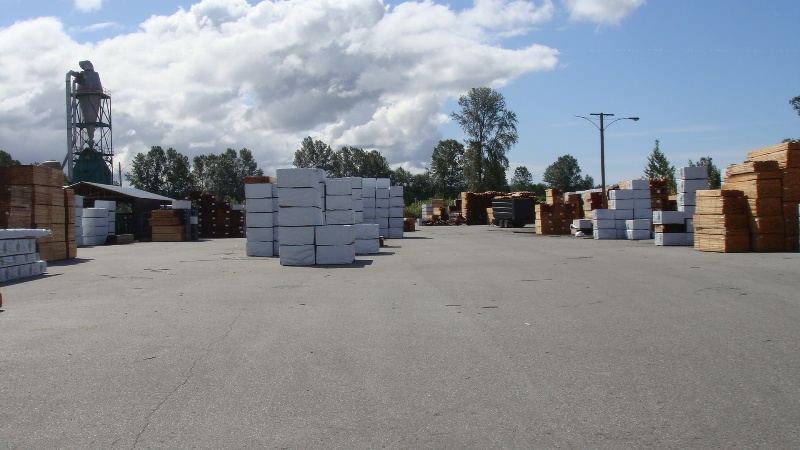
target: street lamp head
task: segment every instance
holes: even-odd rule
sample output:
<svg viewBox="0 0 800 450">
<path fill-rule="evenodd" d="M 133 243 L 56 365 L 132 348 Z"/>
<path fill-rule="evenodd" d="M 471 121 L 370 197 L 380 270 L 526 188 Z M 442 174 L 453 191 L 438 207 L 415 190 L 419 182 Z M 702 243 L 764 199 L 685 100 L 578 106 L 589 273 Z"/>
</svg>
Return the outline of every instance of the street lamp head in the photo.
<svg viewBox="0 0 800 450">
<path fill-rule="evenodd" d="M 634 121 L 638 121 L 639 119 L 639 117 L 630 117 L 629 119 Z"/>
</svg>

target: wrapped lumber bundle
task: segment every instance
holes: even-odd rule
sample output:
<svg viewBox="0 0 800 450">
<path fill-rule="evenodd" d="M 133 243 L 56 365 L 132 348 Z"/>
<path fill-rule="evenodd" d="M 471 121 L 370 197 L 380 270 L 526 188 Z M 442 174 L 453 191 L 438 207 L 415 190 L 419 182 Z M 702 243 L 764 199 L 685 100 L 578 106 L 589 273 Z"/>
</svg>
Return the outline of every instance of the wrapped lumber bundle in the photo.
<svg viewBox="0 0 800 450">
<path fill-rule="evenodd" d="M 722 188 L 742 191 L 747 198 L 747 209 L 749 218 L 751 250 L 758 252 L 781 251 L 785 250 L 786 244 L 784 225 L 784 217 L 780 205 L 783 192 L 782 185 L 782 174 L 777 161 L 761 160 L 763 161 L 748 161 L 744 163 L 732 165 L 727 168 L 725 182 Z"/>
<path fill-rule="evenodd" d="M 784 218 L 785 246 L 785 251 L 796 251 L 800 250 L 800 224 L 798 220 L 798 205 L 800 205 L 800 168 L 786 168 L 782 170 L 782 183 L 783 193 L 781 207 L 781 214 Z"/>
<path fill-rule="evenodd" d="M 746 199 L 742 191 L 721 189 L 723 190 L 698 190 L 696 198 L 697 202 L 693 219 L 694 237 L 694 248 L 699 251 L 716 252 L 748 252 L 750 248 L 750 240 L 749 219 L 746 207 Z"/>
<path fill-rule="evenodd" d="M 560 204 L 564 203 L 564 192 L 560 189 L 553 188 L 546 190 L 546 203 L 550 205 L 556 204 Z"/>
</svg>

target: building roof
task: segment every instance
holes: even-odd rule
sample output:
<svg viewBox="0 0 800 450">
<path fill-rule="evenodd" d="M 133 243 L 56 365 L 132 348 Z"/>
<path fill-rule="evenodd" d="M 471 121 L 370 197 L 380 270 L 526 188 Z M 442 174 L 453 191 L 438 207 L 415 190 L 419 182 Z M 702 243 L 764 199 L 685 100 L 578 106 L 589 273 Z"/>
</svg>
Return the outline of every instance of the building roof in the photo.
<svg viewBox="0 0 800 450">
<path fill-rule="evenodd" d="M 83 181 L 67 187 L 75 190 L 78 195 L 90 195 L 88 194 L 82 194 L 77 191 L 87 192 L 85 191 L 101 192 L 105 194 L 104 196 L 112 197 L 116 196 L 143 199 L 166 201 L 172 201 L 173 199 L 168 197 L 138 189 L 130 187 L 124 187 Z"/>
</svg>

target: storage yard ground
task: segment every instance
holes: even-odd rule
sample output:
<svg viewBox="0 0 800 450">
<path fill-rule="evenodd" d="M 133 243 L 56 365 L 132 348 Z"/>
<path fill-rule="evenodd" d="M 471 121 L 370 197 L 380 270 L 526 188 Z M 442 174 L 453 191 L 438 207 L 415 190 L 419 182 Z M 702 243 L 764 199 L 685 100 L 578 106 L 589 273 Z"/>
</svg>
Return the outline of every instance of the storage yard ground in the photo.
<svg viewBox="0 0 800 450">
<path fill-rule="evenodd" d="M 608 448 L 653 446 L 659 448 L 800 448 L 800 389 L 800 253 L 709 254 L 684 247 L 655 247 L 651 241 L 612 241 L 533 235 L 531 226 L 518 230 L 482 226 L 426 227 L 347 267 L 286 267 L 275 258 L 246 258 L 244 238 L 81 248 L 77 259 L 50 263 L 45 276 L 0 285 L 4 311 L 0 315 L 0 448 Z"/>
</svg>

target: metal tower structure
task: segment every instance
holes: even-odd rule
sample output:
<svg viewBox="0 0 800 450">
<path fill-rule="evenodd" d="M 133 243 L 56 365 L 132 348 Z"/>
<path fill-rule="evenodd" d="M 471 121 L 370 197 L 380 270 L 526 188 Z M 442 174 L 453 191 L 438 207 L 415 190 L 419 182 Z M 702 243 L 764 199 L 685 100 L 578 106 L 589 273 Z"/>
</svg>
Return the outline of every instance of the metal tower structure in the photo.
<svg viewBox="0 0 800 450">
<path fill-rule="evenodd" d="M 66 75 L 67 142 L 68 144 L 67 155 L 62 166 L 67 166 L 67 175 L 71 183 L 86 181 L 104 184 L 112 184 L 113 160 L 111 106 L 111 97 L 107 91 L 103 89 L 98 73 L 94 71 L 92 63 L 88 61 L 80 61 L 81 72 L 69 71 Z"/>
</svg>

